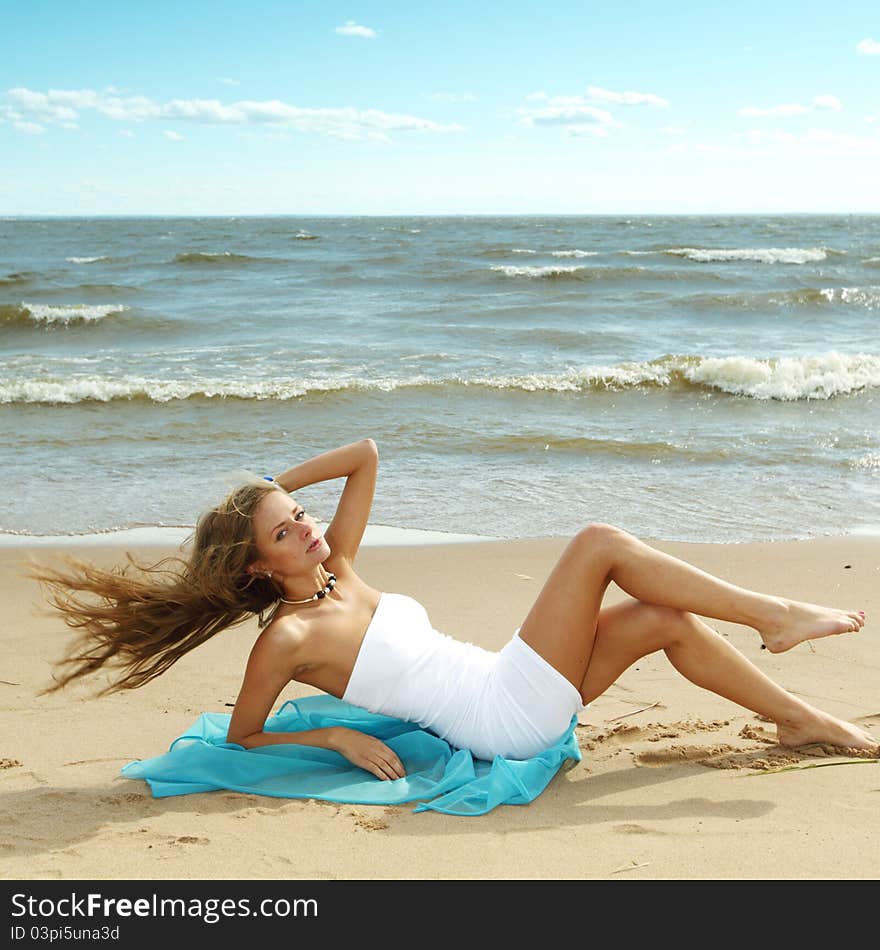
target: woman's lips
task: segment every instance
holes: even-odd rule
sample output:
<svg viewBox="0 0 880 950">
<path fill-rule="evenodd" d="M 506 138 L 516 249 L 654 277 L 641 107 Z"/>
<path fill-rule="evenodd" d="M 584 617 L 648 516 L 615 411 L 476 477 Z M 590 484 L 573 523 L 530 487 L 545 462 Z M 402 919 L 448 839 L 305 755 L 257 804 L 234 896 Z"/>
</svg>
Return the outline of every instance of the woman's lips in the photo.
<svg viewBox="0 0 880 950">
<path fill-rule="evenodd" d="M 307 551 L 308 553 L 315 548 L 321 540 L 321 536 L 319 536 L 308 546 Z"/>
</svg>

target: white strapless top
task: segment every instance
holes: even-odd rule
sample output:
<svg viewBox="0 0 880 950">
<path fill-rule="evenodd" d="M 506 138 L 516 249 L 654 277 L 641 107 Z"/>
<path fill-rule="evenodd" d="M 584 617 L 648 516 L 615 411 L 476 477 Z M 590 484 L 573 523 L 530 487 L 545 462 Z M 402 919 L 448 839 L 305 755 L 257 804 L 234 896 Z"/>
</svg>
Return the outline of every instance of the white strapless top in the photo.
<svg viewBox="0 0 880 950">
<path fill-rule="evenodd" d="M 342 699 L 375 713 L 408 720 L 429 729 L 440 723 L 445 732 L 470 718 L 478 697 L 483 695 L 499 655 L 472 643 L 458 640 L 433 628 L 426 610 L 416 599 L 404 594 L 383 591 L 366 632 Z"/>
</svg>

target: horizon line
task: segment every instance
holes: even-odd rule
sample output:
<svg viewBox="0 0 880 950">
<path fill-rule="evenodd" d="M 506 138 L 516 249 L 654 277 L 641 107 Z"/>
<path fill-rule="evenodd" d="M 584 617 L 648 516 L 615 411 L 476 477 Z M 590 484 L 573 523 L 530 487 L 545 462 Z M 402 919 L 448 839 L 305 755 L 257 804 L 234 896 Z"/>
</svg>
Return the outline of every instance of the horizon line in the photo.
<svg viewBox="0 0 880 950">
<path fill-rule="evenodd" d="M 552 212 L 489 212 L 467 213 L 445 212 L 411 212 L 401 213 L 389 212 L 359 213 L 355 212 L 237 213 L 228 212 L 194 213 L 7 213 L 0 211 L 0 220 L 48 218 L 59 219 L 97 218 L 158 218 L 360 218 L 488 218 L 511 217 L 526 218 L 530 217 L 549 218 L 600 217 L 758 217 L 781 216 L 880 216 L 880 211 L 721 211 L 689 212 Z"/>
</svg>

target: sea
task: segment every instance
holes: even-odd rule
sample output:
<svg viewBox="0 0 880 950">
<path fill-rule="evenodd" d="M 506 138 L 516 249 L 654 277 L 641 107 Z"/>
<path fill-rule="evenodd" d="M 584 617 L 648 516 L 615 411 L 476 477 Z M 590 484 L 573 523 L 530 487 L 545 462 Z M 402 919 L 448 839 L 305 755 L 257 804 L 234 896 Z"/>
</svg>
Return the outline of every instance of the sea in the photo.
<svg viewBox="0 0 880 950">
<path fill-rule="evenodd" d="M 120 536 L 133 531 L 186 530 L 245 473 L 273 475 L 322 452 L 371 436 L 379 448 L 379 473 L 370 527 L 437 538 L 565 538 L 592 521 L 608 522 L 647 539 L 734 543 L 880 533 L 880 215 L 92 217 L 0 218 L 0 535 L 15 540 Z M 344 483 L 337 479 L 304 488 L 295 495 L 321 522 L 330 520 Z"/>
</svg>

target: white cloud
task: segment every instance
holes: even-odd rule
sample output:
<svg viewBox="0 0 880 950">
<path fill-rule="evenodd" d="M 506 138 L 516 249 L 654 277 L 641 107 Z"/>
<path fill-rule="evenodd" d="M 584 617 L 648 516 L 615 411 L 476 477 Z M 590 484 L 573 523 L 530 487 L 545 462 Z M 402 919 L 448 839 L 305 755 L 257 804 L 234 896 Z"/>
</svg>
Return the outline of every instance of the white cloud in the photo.
<svg viewBox="0 0 880 950">
<path fill-rule="evenodd" d="M 68 106 L 52 100 L 45 94 L 22 88 L 13 88 L 7 92 L 6 98 L 13 103 L 13 108 L 43 121 L 51 122 L 72 121 L 78 118 L 76 111 Z"/>
<path fill-rule="evenodd" d="M 342 35 L 353 36 L 358 36 L 368 38 L 373 38 L 377 35 L 377 31 L 369 27 L 356 24 L 355 21 L 349 20 L 343 26 L 335 27 L 335 32 Z"/>
<path fill-rule="evenodd" d="M 859 54 L 868 55 L 880 55 L 880 43 L 870 38 L 866 38 L 858 43 L 856 49 Z"/>
<path fill-rule="evenodd" d="M 799 103 L 788 103 L 767 108 L 745 107 L 738 110 L 738 115 L 746 117 L 775 116 L 785 117 L 805 114 L 812 111 L 821 110 L 841 111 L 843 107 L 841 101 L 835 96 L 827 94 L 815 96 L 809 106 L 805 106 Z"/>
<path fill-rule="evenodd" d="M 609 112 L 584 101 L 583 97 L 565 97 L 557 96 L 545 98 L 543 106 L 518 108 L 519 123 L 527 127 L 542 126 L 561 126 L 567 129 L 568 133 L 577 136 L 589 134 L 599 137 L 607 137 L 609 127 L 623 127 Z"/>
<path fill-rule="evenodd" d="M 676 126 L 667 126 L 661 128 L 660 131 L 665 134 L 670 135 L 678 135 L 685 134 L 686 130 L 682 127 Z"/>
<path fill-rule="evenodd" d="M 668 101 L 652 93 L 642 93 L 629 91 L 621 92 L 616 92 L 593 86 L 589 86 L 587 92 L 590 98 L 609 101 L 627 105 L 648 104 L 661 107 L 669 107 Z"/>
<path fill-rule="evenodd" d="M 807 106 L 802 105 L 798 102 L 791 102 L 776 106 L 772 106 L 768 109 L 760 109 L 753 106 L 747 106 L 736 114 L 749 117 L 762 116 L 781 116 L 804 115 L 809 112 L 825 111 L 840 112 L 843 108 L 843 104 L 837 96 L 825 95 L 823 96 L 814 96 L 812 102 Z"/>
<path fill-rule="evenodd" d="M 722 147 L 710 144 L 699 143 L 694 146 L 697 151 L 708 153 L 721 153 L 726 150 Z"/>
<path fill-rule="evenodd" d="M 218 82 L 225 85 L 236 86 L 240 85 L 240 81 L 235 79 L 229 78 L 218 78 Z"/>
<path fill-rule="evenodd" d="M 620 123 L 615 123 L 610 113 L 604 110 L 585 104 L 568 101 L 558 102 L 550 100 L 551 104 L 544 108 L 538 109 L 519 109 L 518 113 L 522 116 L 521 123 L 528 126 L 539 125 L 564 125 L 573 124 L 585 117 L 591 117 L 602 123 L 610 125 Z"/>
<path fill-rule="evenodd" d="M 826 109 L 836 111 L 842 111 L 842 104 L 838 98 L 832 95 L 821 95 L 813 98 L 813 107 L 817 109 Z"/>
<path fill-rule="evenodd" d="M 866 116 L 864 120 L 865 122 L 872 123 L 880 120 L 880 113 L 877 114 Z"/>
<path fill-rule="evenodd" d="M 37 135 L 42 134 L 45 130 L 43 126 L 33 122 L 27 121 L 16 121 L 12 124 L 16 129 L 27 134 Z"/>
<path fill-rule="evenodd" d="M 7 91 L 6 98 L 15 105 L 0 106 L 0 114 L 12 120 L 31 119 L 48 122 L 73 121 L 84 111 L 93 111 L 109 119 L 120 121 L 174 120 L 217 125 L 281 125 L 305 132 L 348 138 L 375 138 L 398 132 L 446 133 L 464 131 L 459 124 L 443 124 L 411 115 L 389 113 L 376 109 L 332 108 L 313 108 L 293 106 L 279 100 L 243 100 L 227 103 L 214 99 L 175 99 L 162 103 L 143 96 L 121 97 L 91 90 L 50 90 L 46 93 L 17 88 Z"/>
<path fill-rule="evenodd" d="M 180 134 L 174 131 L 168 130 L 163 130 L 163 135 L 167 138 L 174 141 L 181 141 L 184 137 Z"/>
<path fill-rule="evenodd" d="M 135 133 L 127 129 L 123 129 L 119 131 L 119 135 L 124 137 L 131 138 L 136 138 Z"/>
<path fill-rule="evenodd" d="M 579 137 L 589 135 L 606 139 L 611 128 L 622 128 L 624 124 L 614 119 L 611 113 L 595 104 L 596 99 L 627 105 L 648 104 L 665 107 L 669 105 L 667 101 L 651 93 L 629 92 L 617 92 L 590 85 L 586 95 L 564 96 L 549 96 L 545 91 L 536 91 L 526 96 L 524 101 L 541 104 L 517 109 L 518 123 L 529 127 L 540 126 L 562 126 L 568 136 Z"/>
</svg>

